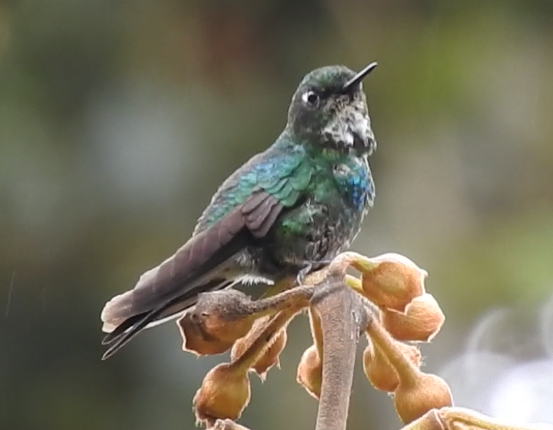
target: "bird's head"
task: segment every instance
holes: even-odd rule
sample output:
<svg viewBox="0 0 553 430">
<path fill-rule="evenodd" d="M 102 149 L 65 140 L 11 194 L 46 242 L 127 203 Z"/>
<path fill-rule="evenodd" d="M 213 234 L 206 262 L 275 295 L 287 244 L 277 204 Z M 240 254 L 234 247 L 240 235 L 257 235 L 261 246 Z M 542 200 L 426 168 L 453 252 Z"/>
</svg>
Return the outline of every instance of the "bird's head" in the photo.
<svg viewBox="0 0 553 430">
<path fill-rule="evenodd" d="M 345 153 L 355 152 L 360 155 L 369 154 L 377 147 L 371 127 L 366 98 L 362 88 L 362 80 L 376 67 L 377 63 L 372 63 L 357 73 L 344 66 L 339 65 L 323 67 L 312 71 L 305 76 L 299 85 L 292 99 L 288 115 L 288 126 L 299 139 L 312 145 L 321 145 L 322 149 L 330 149 Z"/>
</svg>

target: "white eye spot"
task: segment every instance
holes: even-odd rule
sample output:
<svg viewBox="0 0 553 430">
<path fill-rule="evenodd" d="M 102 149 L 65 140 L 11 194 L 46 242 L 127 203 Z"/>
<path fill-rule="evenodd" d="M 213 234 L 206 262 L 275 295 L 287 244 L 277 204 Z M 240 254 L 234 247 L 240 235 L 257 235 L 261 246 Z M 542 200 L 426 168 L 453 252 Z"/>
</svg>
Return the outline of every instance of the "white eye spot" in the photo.
<svg viewBox="0 0 553 430">
<path fill-rule="evenodd" d="M 309 90 L 302 94 L 302 101 L 307 105 L 311 107 L 315 107 L 318 105 L 320 98 L 318 94 L 311 90 Z"/>
</svg>

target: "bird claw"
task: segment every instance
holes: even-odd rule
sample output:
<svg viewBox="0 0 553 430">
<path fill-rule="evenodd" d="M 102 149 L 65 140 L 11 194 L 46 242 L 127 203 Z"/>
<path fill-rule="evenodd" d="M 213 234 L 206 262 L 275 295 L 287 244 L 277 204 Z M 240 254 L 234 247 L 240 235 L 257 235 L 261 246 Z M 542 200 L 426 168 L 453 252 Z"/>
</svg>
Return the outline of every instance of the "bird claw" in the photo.
<svg viewBox="0 0 553 430">
<path fill-rule="evenodd" d="M 303 285 L 303 282 L 306 276 L 311 272 L 313 268 L 312 264 L 308 264 L 308 265 L 302 268 L 298 273 L 296 277 L 296 284 L 299 286 Z"/>
<path fill-rule="evenodd" d="M 299 271 L 296 277 L 296 282 L 298 286 L 304 285 L 304 282 L 303 282 L 308 275 L 313 272 L 321 269 L 330 264 L 332 260 L 322 260 L 324 261 L 311 262 L 307 262 L 305 266 Z"/>
</svg>

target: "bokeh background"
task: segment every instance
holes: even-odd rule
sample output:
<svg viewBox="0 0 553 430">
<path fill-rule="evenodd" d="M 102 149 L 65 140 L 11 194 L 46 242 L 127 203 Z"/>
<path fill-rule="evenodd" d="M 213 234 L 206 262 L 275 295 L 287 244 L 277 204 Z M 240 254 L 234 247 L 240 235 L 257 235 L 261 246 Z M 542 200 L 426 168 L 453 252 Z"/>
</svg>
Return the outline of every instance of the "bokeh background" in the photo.
<svg viewBox="0 0 553 430">
<path fill-rule="evenodd" d="M 356 70 L 376 59 L 380 67 L 364 82 L 379 147 L 372 161 L 378 196 L 354 249 L 370 255 L 391 251 L 404 253 L 430 272 L 427 287 L 441 303 L 448 319 L 440 335 L 424 349 L 426 368 L 448 379 L 458 404 L 516 422 L 553 421 L 553 132 L 553 2 L 549 0 L 444 1 L 372 0 L 157 1 L 55 0 L 48 2 L 24 0 L 0 3 L 0 430 L 193 429 L 192 396 L 209 368 L 226 357 L 197 358 L 181 351 L 181 341 L 174 323 L 143 334 L 110 361 L 101 362 L 99 313 L 106 299 L 134 285 L 139 275 L 172 253 L 191 233 L 194 223 L 219 183 L 250 156 L 270 145 L 285 123 L 288 101 L 305 72 L 325 64 L 342 63 Z M 297 319 L 289 329 L 289 344 L 281 359 L 282 370 L 272 370 L 263 385 L 253 376 L 253 398 L 241 421 L 255 430 L 312 428 L 317 404 L 295 382 L 296 364 L 310 341 L 305 319 Z M 370 389 L 359 366 L 355 380 L 349 429 L 400 429 L 388 396 Z"/>
</svg>

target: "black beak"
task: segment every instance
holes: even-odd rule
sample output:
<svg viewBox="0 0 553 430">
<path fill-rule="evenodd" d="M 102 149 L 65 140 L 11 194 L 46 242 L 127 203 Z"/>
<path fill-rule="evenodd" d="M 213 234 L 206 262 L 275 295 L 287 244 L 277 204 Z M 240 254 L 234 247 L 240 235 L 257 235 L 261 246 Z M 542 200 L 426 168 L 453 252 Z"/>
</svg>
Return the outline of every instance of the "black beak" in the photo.
<svg viewBox="0 0 553 430">
<path fill-rule="evenodd" d="M 344 92 L 348 92 L 351 88 L 359 84 L 370 72 L 376 68 L 377 64 L 377 62 L 373 62 L 367 66 L 355 75 L 355 76 L 345 83 L 342 89 Z"/>
</svg>

